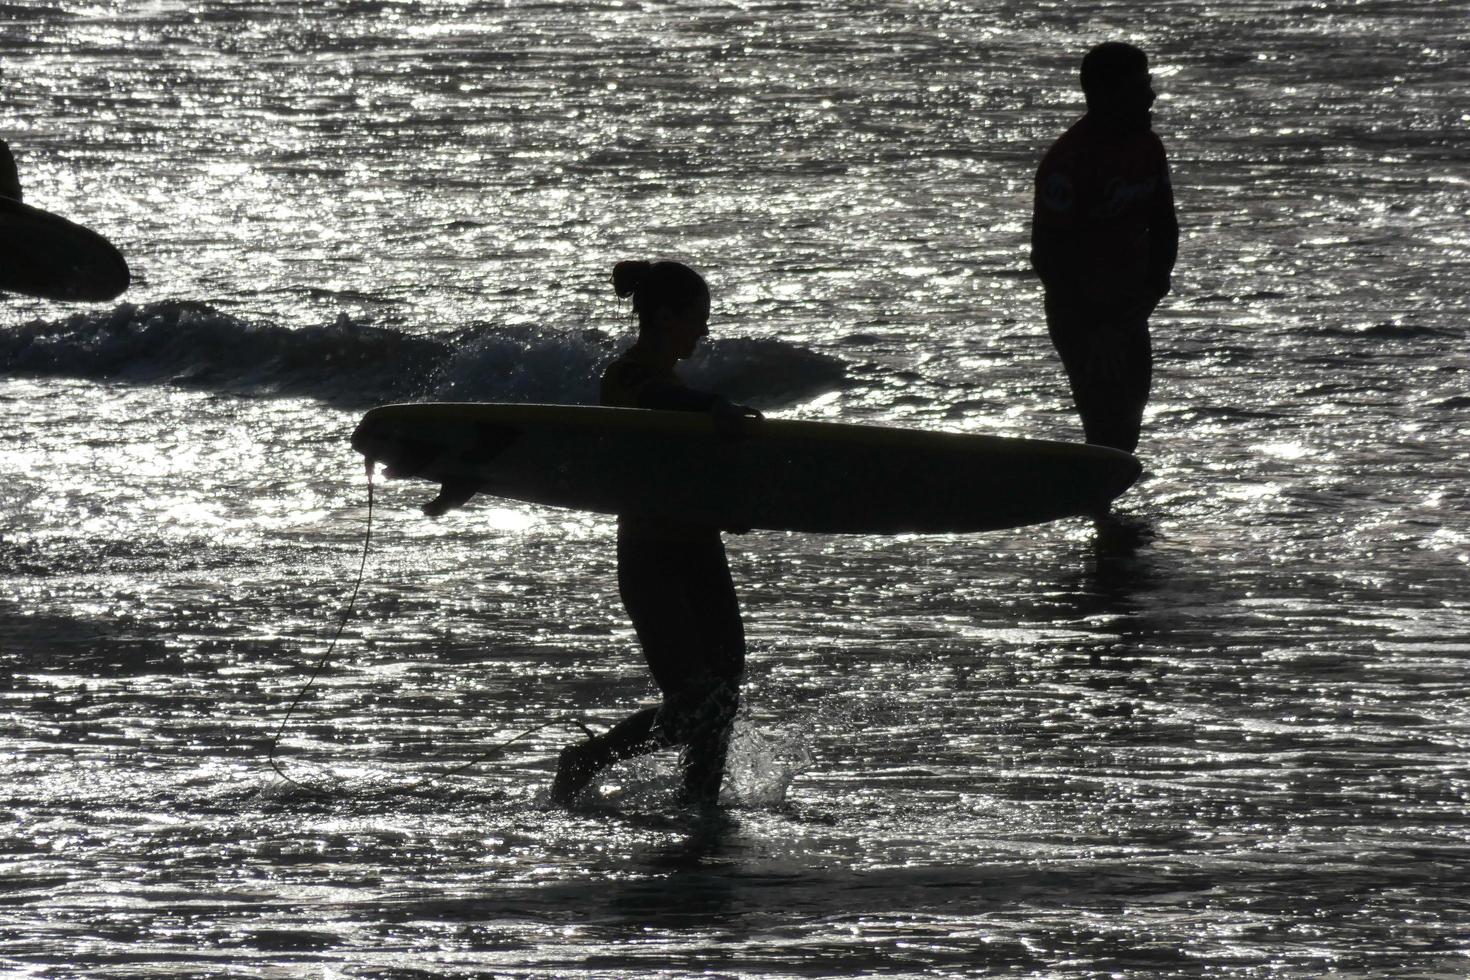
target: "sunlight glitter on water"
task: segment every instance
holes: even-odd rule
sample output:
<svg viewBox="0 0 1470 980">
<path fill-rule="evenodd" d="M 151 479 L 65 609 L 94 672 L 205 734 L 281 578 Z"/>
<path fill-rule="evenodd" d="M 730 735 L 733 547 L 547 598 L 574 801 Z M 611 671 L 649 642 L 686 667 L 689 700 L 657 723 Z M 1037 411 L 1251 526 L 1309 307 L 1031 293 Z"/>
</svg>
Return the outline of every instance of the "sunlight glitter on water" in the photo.
<svg viewBox="0 0 1470 980">
<path fill-rule="evenodd" d="M 526 976 L 1028 973 L 1043 976 L 1452 976 L 1465 972 L 1465 701 L 1464 310 L 1466 183 L 1455 176 L 1466 41 L 1452 4 L 1277 10 L 1249 4 L 960 8 L 938 5 L 765 7 L 505 8 L 443 3 L 333 6 L 121 3 L 17 14 L 24 29 L 5 33 L 7 127 L 31 200 L 101 229 L 123 245 L 139 276 L 130 302 L 190 298 L 213 309 L 167 336 L 225 352 L 202 370 L 0 378 L 0 653 L 10 906 L 0 970 L 40 974 L 63 962 L 94 975 L 501 973 Z M 380 484 L 368 578 L 336 659 L 285 736 L 288 765 L 342 790 L 326 800 L 267 781 L 261 746 L 330 635 L 356 572 L 367 498 L 359 462 L 344 443 L 358 410 L 271 395 L 278 361 L 226 382 L 211 373 L 259 340 L 216 313 L 319 332 L 339 318 L 441 337 L 472 325 L 628 329 L 603 280 L 614 259 L 680 253 L 711 274 L 721 335 L 781 340 L 840 360 L 840 378 L 775 410 L 787 416 L 1078 439 L 1024 263 L 1031 169 L 1077 109 L 1074 55 L 1086 37 L 1133 33 L 1171 77 L 1158 113 L 1188 229 L 1177 292 L 1155 320 L 1158 379 L 1144 450 L 1149 477 L 1122 505 L 1150 534 L 1137 550 L 1110 552 L 1082 521 L 978 538 L 828 539 L 762 534 L 729 539 L 753 651 L 728 821 L 711 829 L 672 808 L 672 760 L 612 772 L 605 796 L 570 814 L 543 807 L 555 751 L 580 735 L 571 724 L 534 734 L 461 776 L 421 782 L 551 718 L 584 713 L 599 725 L 653 699 L 615 591 L 608 520 L 483 501 L 436 523 L 417 515 L 432 487 Z M 514 338 L 459 366 L 468 386 L 498 358 L 535 360 Z M 570 343 L 536 349 L 574 372 L 606 351 Z M 7 298 L 15 324 L 74 311 Z M 117 329 L 61 334 L 61 360 Z M 393 363 L 396 347 L 352 350 Z"/>
</svg>

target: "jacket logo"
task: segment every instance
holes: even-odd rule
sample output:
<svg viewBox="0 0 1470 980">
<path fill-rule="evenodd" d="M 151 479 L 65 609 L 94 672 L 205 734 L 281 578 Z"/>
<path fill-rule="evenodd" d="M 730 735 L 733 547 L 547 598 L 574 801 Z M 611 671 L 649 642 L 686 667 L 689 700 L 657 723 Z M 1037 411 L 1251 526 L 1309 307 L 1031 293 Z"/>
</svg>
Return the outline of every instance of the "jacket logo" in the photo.
<svg viewBox="0 0 1470 980">
<path fill-rule="evenodd" d="M 1058 173 L 1052 173 L 1045 179 L 1041 191 L 1042 200 L 1045 206 L 1056 211 L 1065 211 L 1071 208 L 1075 200 L 1075 192 L 1072 182 L 1065 175 Z"/>
<path fill-rule="evenodd" d="M 1133 203 L 1152 196 L 1158 184 L 1158 177 L 1151 177 L 1146 180 L 1135 183 L 1129 183 L 1120 178 L 1114 178 L 1105 185 L 1101 202 L 1092 209 L 1091 216 L 1105 218 L 1117 217 Z"/>
</svg>

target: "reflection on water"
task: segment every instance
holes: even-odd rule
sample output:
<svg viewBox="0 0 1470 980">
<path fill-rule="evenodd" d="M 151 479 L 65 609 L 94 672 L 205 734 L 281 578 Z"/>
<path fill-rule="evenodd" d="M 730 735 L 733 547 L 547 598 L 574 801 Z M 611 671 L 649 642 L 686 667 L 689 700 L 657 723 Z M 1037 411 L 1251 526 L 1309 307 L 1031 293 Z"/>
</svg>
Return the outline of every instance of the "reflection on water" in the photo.
<svg viewBox="0 0 1470 980">
<path fill-rule="evenodd" d="M 1116 668 L 1143 644 L 1159 635 L 1160 627 L 1149 618 L 1149 594 L 1161 587 L 1160 557 L 1153 547 L 1156 531 L 1147 518 L 1128 515 L 1113 515 L 1110 519 L 1094 529 L 1085 568 L 1070 579 L 1063 579 L 1063 588 L 1070 587 L 1075 606 L 1075 618 L 1090 625 L 1091 639 L 1100 644 L 1090 648 L 1091 666 L 1102 666 L 1106 657 Z"/>
<path fill-rule="evenodd" d="M 1468 45 L 1456 4 L 987 5 L 504 6 L 428 3 L 71 5 L 5 9 L 6 129 L 30 200 L 98 227 L 122 244 L 138 277 L 127 308 L 81 312 L 7 297 L 0 355 L 0 974 L 110 976 L 624 976 L 628 975 L 1463 976 L 1470 911 L 1465 453 L 1463 121 Z M 380 487 L 369 574 L 339 650 L 285 733 L 283 762 L 328 796 L 281 784 L 262 763 L 271 732 L 326 643 L 355 575 L 365 513 L 360 463 L 345 442 L 360 404 L 394 396 L 579 399 L 628 324 L 602 282 L 614 259 L 680 255 L 708 272 L 720 300 L 702 378 L 783 414 L 1073 439 L 1077 428 L 1024 262 L 1032 167 L 1074 113 L 1078 40 L 1114 33 L 1142 42 L 1169 81 L 1155 116 L 1170 148 L 1186 234 L 1177 292 L 1156 317 L 1157 383 L 1142 450 L 1149 477 L 1120 503 L 1125 523 L 1102 535 L 1081 521 L 977 537 L 732 536 L 729 546 L 753 652 L 726 808 L 711 822 L 677 809 L 669 758 L 615 768 L 582 809 L 549 808 L 545 790 L 571 715 L 599 726 L 654 697 L 617 598 L 608 520 L 485 501 L 434 523 L 417 517 L 424 487 Z"/>
</svg>

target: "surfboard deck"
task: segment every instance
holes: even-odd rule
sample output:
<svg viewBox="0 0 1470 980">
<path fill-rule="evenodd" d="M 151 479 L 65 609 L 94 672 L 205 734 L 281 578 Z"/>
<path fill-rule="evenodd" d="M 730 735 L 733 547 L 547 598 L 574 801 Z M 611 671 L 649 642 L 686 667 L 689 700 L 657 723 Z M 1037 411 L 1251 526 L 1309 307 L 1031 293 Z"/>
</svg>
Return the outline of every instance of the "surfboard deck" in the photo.
<svg viewBox="0 0 1470 980">
<path fill-rule="evenodd" d="M 730 529 L 762 529 L 828 533 L 960 533 L 1010 528 L 1092 513 L 1125 491 L 1141 472 L 1138 461 L 1126 452 L 1090 445 L 877 426 L 786 420 L 749 420 L 747 435 L 735 439 L 721 436 L 705 413 L 576 406 L 427 403 L 382 406 L 365 414 L 352 436 L 352 446 L 370 461 L 382 463 L 389 478 L 418 478 L 499 497 L 603 513 L 678 520 Z"/>
<path fill-rule="evenodd" d="M 50 300 L 96 302 L 112 300 L 126 290 L 130 282 L 130 271 L 121 253 L 100 234 L 52 213 L 0 196 L 0 293 L 16 293 Z"/>
</svg>

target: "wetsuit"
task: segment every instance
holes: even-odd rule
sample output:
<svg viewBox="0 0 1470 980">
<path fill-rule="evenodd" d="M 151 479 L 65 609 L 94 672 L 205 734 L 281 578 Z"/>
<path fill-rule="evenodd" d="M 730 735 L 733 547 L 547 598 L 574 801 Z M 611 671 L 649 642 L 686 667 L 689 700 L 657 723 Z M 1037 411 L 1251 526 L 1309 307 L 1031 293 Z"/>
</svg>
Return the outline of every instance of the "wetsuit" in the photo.
<svg viewBox="0 0 1470 980">
<path fill-rule="evenodd" d="M 622 744 L 637 742 L 646 725 L 642 751 L 683 745 L 685 792 L 691 802 L 713 804 L 718 795 L 745 656 L 744 631 L 719 528 L 643 517 L 619 517 L 617 545 L 619 592 L 634 626 L 649 667 L 663 695 L 663 706 L 638 713 L 617 726 Z M 612 362 L 603 374 L 599 401 L 605 406 L 697 411 L 708 411 L 721 397 L 687 388 L 669 368 L 647 362 L 635 347 Z"/>
<path fill-rule="evenodd" d="M 1133 451 L 1137 446 L 1142 415 L 1150 390 L 1152 361 L 1147 317 L 1166 292 L 1177 252 L 1178 229 L 1164 148 L 1156 135 L 1146 129 L 1122 134 L 1085 115 L 1050 148 L 1038 167 L 1032 233 L 1032 262 L 1046 289 L 1045 307 L 1050 336 L 1063 362 L 1088 442 Z"/>
</svg>

